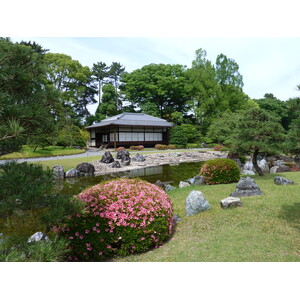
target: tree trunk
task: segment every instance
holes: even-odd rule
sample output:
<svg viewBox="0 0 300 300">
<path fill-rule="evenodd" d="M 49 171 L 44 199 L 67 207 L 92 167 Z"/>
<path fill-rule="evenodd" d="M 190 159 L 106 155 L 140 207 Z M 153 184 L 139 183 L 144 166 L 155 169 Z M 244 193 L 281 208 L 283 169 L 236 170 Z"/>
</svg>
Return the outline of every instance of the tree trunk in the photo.
<svg viewBox="0 0 300 300">
<path fill-rule="evenodd" d="M 258 165 L 257 161 L 257 157 L 259 153 L 259 149 L 257 148 L 255 148 L 255 151 L 254 151 L 252 159 L 253 165 L 255 169 L 260 176 L 264 176 L 265 175 L 261 169 Z"/>
</svg>

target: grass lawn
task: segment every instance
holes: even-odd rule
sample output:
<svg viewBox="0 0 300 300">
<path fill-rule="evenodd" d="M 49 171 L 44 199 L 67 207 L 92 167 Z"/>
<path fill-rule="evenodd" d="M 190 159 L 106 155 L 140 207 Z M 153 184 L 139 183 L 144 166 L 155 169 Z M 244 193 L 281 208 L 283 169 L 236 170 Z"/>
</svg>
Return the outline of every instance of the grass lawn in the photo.
<svg viewBox="0 0 300 300">
<path fill-rule="evenodd" d="M 281 186 L 275 185 L 273 181 L 274 174 L 262 177 L 254 176 L 256 182 L 262 190 L 263 196 L 242 197 L 243 207 L 224 209 L 220 208 L 220 200 L 229 196 L 235 189 L 236 184 L 232 184 L 208 186 L 195 186 L 174 190 L 169 193 L 174 205 L 174 213 L 179 215 L 182 220 L 177 226 L 175 234 L 168 242 L 159 248 L 143 254 L 114 259 L 113 261 L 122 262 L 230 262 L 300 262 L 300 202 L 299 198 L 300 190 L 300 172 L 292 172 L 279 174 L 294 181 L 295 185 Z M 185 216 L 185 199 L 193 189 L 200 190 L 212 206 L 210 210 L 189 217 Z"/>
<path fill-rule="evenodd" d="M 59 146 L 50 146 L 43 148 L 45 149 L 39 148 L 37 148 L 36 151 L 32 151 L 35 150 L 26 145 L 25 145 L 21 148 L 20 152 L 15 152 L 5 155 L 1 156 L 0 160 L 1 159 L 20 159 L 25 158 L 44 157 L 66 155 L 77 154 L 85 152 L 85 150 L 81 149 L 75 149 L 72 147 L 68 147 L 64 148 Z"/>
</svg>

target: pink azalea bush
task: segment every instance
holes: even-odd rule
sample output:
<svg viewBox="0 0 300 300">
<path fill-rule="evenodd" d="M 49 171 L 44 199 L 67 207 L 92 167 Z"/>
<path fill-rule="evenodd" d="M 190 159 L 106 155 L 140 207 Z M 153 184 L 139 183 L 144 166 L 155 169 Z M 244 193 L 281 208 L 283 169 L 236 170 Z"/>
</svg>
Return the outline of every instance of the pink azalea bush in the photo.
<svg viewBox="0 0 300 300">
<path fill-rule="evenodd" d="M 236 162 L 230 159 L 218 158 L 220 159 L 215 159 L 206 161 L 202 166 L 201 169 L 200 174 L 203 175 L 206 183 L 211 185 L 214 184 L 223 184 L 235 182 L 238 182 L 240 178 L 240 170 Z"/>
<path fill-rule="evenodd" d="M 125 150 L 126 150 L 125 147 L 118 147 L 116 150 L 118 151 Z"/>
<path fill-rule="evenodd" d="M 150 249 L 161 245 L 169 238 L 173 231 L 173 210 L 171 201 L 169 197 L 162 189 L 155 185 L 139 179 L 116 179 L 98 184 L 83 191 L 77 196 L 85 203 L 85 209 L 84 213 L 73 216 L 69 218 L 64 226 L 55 229 L 58 235 L 67 237 L 70 242 L 70 260 L 87 261 L 100 261 L 115 256 L 122 256 L 134 253 L 144 252 Z"/>
</svg>

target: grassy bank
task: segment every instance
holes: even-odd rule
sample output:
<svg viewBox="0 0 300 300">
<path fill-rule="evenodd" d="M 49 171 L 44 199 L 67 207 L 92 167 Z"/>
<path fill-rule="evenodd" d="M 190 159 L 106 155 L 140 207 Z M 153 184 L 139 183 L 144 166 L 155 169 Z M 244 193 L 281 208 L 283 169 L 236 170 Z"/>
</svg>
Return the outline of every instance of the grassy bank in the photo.
<svg viewBox="0 0 300 300">
<path fill-rule="evenodd" d="M 262 196 L 242 197 L 243 207 L 227 209 L 221 209 L 220 200 L 226 198 L 235 188 L 236 184 L 208 186 L 194 186 L 169 192 L 174 206 L 174 213 L 179 215 L 182 220 L 177 226 L 176 231 L 171 240 L 161 247 L 144 254 L 131 256 L 113 260 L 120 262 L 126 261 L 131 262 L 237 262 L 271 262 L 300 261 L 300 251 L 299 247 L 300 241 L 300 202 L 298 196 L 300 192 L 300 172 L 295 172 L 280 174 L 285 177 L 293 180 L 296 184 L 285 186 L 278 186 L 273 183 L 274 174 L 263 177 L 254 176 L 255 180 L 263 192 Z M 209 210 L 190 217 L 185 217 L 185 199 L 193 189 L 200 190 L 213 207 Z"/>
<path fill-rule="evenodd" d="M 15 152 L 1 156 L 0 159 L 19 159 L 26 158 L 45 157 L 67 155 L 77 154 L 85 152 L 85 150 L 81 149 L 75 149 L 72 147 L 68 147 L 64 148 L 59 146 L 50 146 L 43 148 L 45 149 L 39 148 L 37 148 L 34 152 L 34 149 L 26 145 L 24 145 L 19 152 Z"/>
</svg>

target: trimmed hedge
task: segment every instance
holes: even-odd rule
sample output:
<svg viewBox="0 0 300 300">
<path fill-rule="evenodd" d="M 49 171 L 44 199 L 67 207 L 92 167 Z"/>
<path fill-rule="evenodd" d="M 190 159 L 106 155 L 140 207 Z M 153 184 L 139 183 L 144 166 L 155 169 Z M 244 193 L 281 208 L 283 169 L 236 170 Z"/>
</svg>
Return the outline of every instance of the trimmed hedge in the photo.
<svg viewBox="0 0 300 300">
<path fill-rule="evenodd" d="M 224 184 L 229 183 L 238 182 L 240 178 L 240 170 L 236 162 L 230 159 L 220 158 L 219 159 L 207 160 L 209 161 L 205 162 L 201 168 L 200 174 L 204 176 L 206 184 Z"/>
</svg>

